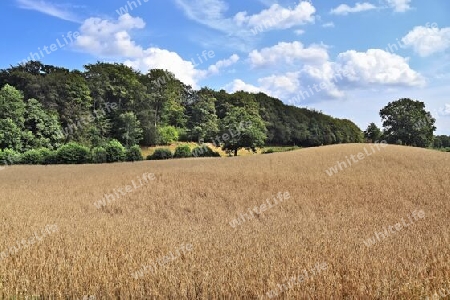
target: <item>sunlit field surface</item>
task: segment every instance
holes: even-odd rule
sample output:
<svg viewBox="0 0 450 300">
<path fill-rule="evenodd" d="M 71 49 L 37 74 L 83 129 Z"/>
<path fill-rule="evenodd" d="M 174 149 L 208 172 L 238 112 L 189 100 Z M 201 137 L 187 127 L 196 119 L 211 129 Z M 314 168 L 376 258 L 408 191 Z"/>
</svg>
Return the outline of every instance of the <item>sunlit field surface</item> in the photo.
<svg viewBox="0 0 450 300">
<path fill-rule="evenodd" d="M 377 149 L 371 144 L 353 144 L 304 149 L 290 152 L 240 157 L 139 162 L 104 165 L 50 166 L 12 166 L 0 171 L 0 299 L 166 299 L 375 299 L 424 299 L 443 289 L 450 289 L 450 153 L 396 146 Z M 364 151 L 371 154 L 355 162 L 330 176 L 326 170 Z M 105 194 L 109 194 L 109 202 L 99 205 Z M 148 174 L 155 174 L 150 181 Z"/>
</svg>

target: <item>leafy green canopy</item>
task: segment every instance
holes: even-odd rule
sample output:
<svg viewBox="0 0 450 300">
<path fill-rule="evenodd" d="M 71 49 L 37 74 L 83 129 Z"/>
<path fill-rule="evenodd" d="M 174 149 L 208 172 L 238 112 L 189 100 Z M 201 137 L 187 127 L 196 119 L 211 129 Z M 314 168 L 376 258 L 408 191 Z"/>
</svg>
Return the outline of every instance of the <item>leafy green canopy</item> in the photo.
<svg viewBox="0 0 450 300">
<path fill-rule="evenodd" d="M 435 120 L 430 113 L 425 110 L 425 104 L 419 101 L 415 101 L 408 98 L 403 98 L 396 101 L 388 103 L 384 108 L 380 110 L 380 117 L 382 118 L 384 130 L 384 136 L 389 143 L 394 143 L 422 147 L 427 147 L 433 144 L 433 133 L 436 129 L 435 125 Z"/>
<path fill-rule="evenodd" d="M 166 70 L 154 69 L 144 74 L 122 64 L 113 64 L 101 62 L 86 65 L 82 71 L 67 69 L 35 62 L 0 70 L 0 148 L 9 148 L 21 152 L 40 147 L 54 149 L 73 141 L 89 147 L 102 147 L 112 139 L 118 140 L 128 148 L 136 144 L 143 146 L 171 143 L 178 140 L 188 142 L 211 142 L 219 136 L 222 140 L 217 142 L 233 153 L 238 148 L 255 149 L 264 143 L 275 145 L 317 146 L 337 143 L 362 142 L 363 138 L 361 130 L 351 121 L 333 118 L 316 111 L 285 105 L 279 100 L 260 93 L 256 95 L 241 91 L 231 94 L 224 91 L 214 91 L 205 87 L 197 91 L 184 84 L 171 73 Z M 226 140 L 221 137 L 230 129 L 234 130 L 249 120 L 255 126 L 242 130 L 242 136 Z"/>
</svg>

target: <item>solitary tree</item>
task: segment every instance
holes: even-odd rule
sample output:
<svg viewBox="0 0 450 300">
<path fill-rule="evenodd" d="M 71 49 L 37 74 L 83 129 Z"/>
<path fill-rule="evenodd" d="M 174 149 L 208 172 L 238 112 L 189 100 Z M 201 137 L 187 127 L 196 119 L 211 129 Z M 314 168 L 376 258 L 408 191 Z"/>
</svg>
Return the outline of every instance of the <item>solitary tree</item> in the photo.
<svg viewBox="0 0 450 300">
<path fill-rule="evenodd" d="M 403 98 L 396 101 L 388 103 L 389 104 L 379 111 L 383 122 L 384 134 L 389 143 L 398 143 L 406 145 L 422 147 L 428 147 L 433 141 L 433 133 L 437 128 L 434 126 L 435 120 L 430 113 L 425 110 L 425 104 L 419 101 L 415 101 L 408 98 Z"/>
<path fill-rule="evenodd" d="M 239 107 L 234 107 L 226 114 L 225 118 L 220 121 L 220 136 L 216 137 L 216 141 L 222 144 L 222 149 L 229 153 L 234 153 L 234 156 L 237 156 L 238 149 L 243 148 L 256 152 L 258 147 L 263 147 L 266 139 L 266 128 L 263 121 L 259 115 L 251 114 L 246 111 L 245 108 Z"/>
<path fill-rule="evenodd" d="M 382 134 L 381 130 L 377 127 L 375 123 L 370 123 L 366 130 L 364 132 L 364 137 L 366 140 L 367 141 L 374 142 L 380 139 L 380 138 Z"/>
</svg>

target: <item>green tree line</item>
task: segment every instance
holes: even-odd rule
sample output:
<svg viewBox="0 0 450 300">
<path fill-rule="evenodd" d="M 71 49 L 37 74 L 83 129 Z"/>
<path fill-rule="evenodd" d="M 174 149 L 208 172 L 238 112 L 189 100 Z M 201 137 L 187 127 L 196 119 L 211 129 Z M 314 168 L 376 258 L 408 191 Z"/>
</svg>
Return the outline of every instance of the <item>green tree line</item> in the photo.
<svg viewBox="0 0 450 300">
<path fill-rule="evenodd" d="M 363 132 L 350 120 L 334 118 L 317 111 L 285 105 L 280 100 L 261 93 L 253 94 L 241 91 L 231 94 L 223 90 L 215 91 L 206 87 L 196 90 L 180 81 L 169 71 L 154 69 L 145 74 L 122 64 L 98 62 L 84 66 L 83 70 L 72 70 L 31 61 L 27 63 L 0 70 L 0 149 L 10 149 L 20 152 L 39 148 L 56 149 L 72 141 L 91 148 L 100 147 L 113 140 L 117 140 L 127 148 L 137 145 L 148 146 L 169 144 L 175 141 L 219 143 L 232 153 L 241 147 L 253 150 L 264 145 L 293 145 L 306 147 L 342 143 L 363 142 Z M 239 132 L 239 139 L 231 133 L 242 122 L 250 122 L 254 125 Z"/>
</svg>

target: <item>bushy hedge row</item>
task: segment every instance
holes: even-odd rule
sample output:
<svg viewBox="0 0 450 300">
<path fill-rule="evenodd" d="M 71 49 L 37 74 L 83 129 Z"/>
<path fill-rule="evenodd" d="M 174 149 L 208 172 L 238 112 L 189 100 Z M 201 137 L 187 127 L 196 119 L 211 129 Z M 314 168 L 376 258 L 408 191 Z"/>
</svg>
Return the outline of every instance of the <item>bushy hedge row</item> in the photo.
<svg viewBox="0 0 450 300">
<path fill-rule="evenodd" d="M 135 145 L 127 149 L 119 142 L 116 140 L 112 140 L 102 147 L 95 147 L 91 149 L 76 143 L 69 143 L 62 146 L 56 150 L 51 150 L 44 148 L 29 150 L 23 153 L 18 153 L 9 149 L 0 150 L 0 166 L 19 164 L 27 164 L 31 165 L 46 164 L 66 164 L 107 163 L 126 161 L 139 161 L 143 159 L 139 146 Z"/>
<path fill-rule="evenodd" d="M 140 147 L 136 145 L 126 149 L 118 140 L 112 140 L 102 147 L 94 147 L 91 149 L 85 146 L 73 142 L 66 144 L 55 150 L 50 150 L 46 148 L 35 149 L 29 150 L 23 153 L 18 153 L 9 149 L 0 150 L 0 166 L 19 164 L 37 165 L 58 164 L 83 164 L 92 163 L 96 164 L 117 162 L 126 161 L 130 162 L 143 160 Z M 176 158 L 199 157 L 220 157 L 219 153 L 214 151 L 209 147 L 204 145 L 194 148 L 192 151 L 188 145 L 179 145 L 173 154 L 170 149 L 164 148 L 159 148 L 151 155 L 147 156 L 147 160 L 160 160 Z"/>
<path fill-rule="evenodd" d="M 187 145 L 181 145 L 176 147 L 175 151 L 173 155 L 169 148 L 160 148 L 156 149 L 152 155 L 147 156 L 147 160 L 161 160 L 175 158 L 201 157 L 220 157 L 219 153 L 214 151 L 209 147 L 205 145 L 200 146 L 195 148 L 191 151 L 190 147 Z"/>
<path fill-rule="evenodd" d="M 171 152 L 170 149 L 164 148 L 158 148 L 160 149 L 156 149 L 152 155 L 147 156 L 147 160 L 162 160 L 169 159 L 173 157 Z"/>
</svg>

